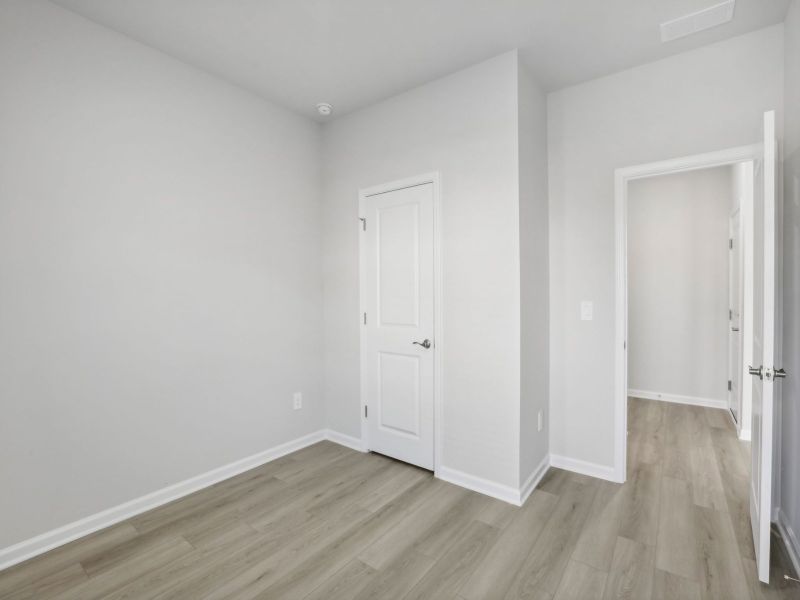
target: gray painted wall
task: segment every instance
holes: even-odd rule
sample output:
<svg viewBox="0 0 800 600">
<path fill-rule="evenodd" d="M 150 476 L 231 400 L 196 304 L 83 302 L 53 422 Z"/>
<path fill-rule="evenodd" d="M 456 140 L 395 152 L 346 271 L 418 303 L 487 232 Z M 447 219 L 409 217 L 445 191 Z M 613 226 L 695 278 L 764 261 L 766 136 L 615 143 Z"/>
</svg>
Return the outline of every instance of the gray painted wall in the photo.
<svg viewBox="0 0 800 600">
<path fill-rule="evenodd" d="M 0 3 L 0 292 L 0 548 L 322 428 L 324 424 L 321 384 L 322 309 L 318 126 L 118 34 L 44 1 L 8 0 Z M 292 411 L 293 391 L 304 392 L 304 410 Z"/>
<path fill-rule="evenodd" d="M 547 131 L 546 96 L 532 76 L 520 65 L 518 78 L 519 130 L 519 197 L 521 316 L 521 357 L 520 424 L 520 485 L 524 484 L 549 452 L 549 267 L 547 162 Z M 541 410 L 543 429 L 538 432 L 538 415 Z"/>
</svg>

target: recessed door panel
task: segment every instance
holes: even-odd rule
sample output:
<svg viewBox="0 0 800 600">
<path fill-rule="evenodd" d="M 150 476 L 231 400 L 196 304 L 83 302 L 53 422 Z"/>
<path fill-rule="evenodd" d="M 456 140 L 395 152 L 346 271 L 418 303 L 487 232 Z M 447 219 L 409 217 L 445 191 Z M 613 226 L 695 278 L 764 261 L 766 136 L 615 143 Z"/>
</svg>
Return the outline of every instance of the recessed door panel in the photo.
<svg viewBox="0 0 800 600">
<path fill-rule="evenodd" d="M 419 307 L 419 204 L 410 203 L 385 207 L 377 209 L 378 293 L 378 319 L 381 326 L 418 326 Z"/>
<path fill-rule="evenodd" d="M 420 357 L 387 353 L 379 353 L 379 401 L 377 405 L 379 412 L 377 416 L 380 428 L 418 438 L 420 433 L 419 420 L 420 396 Z"/>
</svg>

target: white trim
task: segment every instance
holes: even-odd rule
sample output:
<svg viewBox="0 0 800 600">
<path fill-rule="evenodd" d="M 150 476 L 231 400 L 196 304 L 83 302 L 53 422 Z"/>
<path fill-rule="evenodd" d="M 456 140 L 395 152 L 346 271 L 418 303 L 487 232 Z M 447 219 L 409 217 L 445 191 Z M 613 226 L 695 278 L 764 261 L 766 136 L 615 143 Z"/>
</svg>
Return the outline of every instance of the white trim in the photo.
<svg viewBox="0 0 800 600">
<path fill-rule="evenodd" d="M 610 466 L 590 462 L 559 455 L 550 454 L 550 466 L 593 477 L 610 481 L 617 483 L 624 483 L 617 476 L 615 468 Z"/>
<path fill-rule="evenodd" d="M 442 193 L 441 178 L 439 172 L 432 172 L 359 190 L 359 201 L 358 214 L 360 218 L 364 215 L 364 202 L 369 196 L 432 183 L 434 220 L 433 226 L 434 274 L 434 459 L 434 472 L 437 476 L 443 461 L 443 357 L 444 344 L 443 323 L 443 294 L 442 217 L 441 203 Z M 363 275 L 366 271 L 366 257 L 360 221 L 356 221 L 359 234 L 359 298 L 360 360 L 360 400 L 361 448 L 364 452 L 369 450 L 368 422 L 365 413 L 367 390 L 366 372 L 364 367 L 367 361 L 366 350 L 366 332 L 361 319 L 366 307 L 366 289 Z"/>
<path fill-rule="evenodd" d="M 738 374 L 739 380 L 735 395 L 730 383 L 727 395 L 727 404 L 728 412 L 738 437 L 741 433 L 743 416 L 744 387 L 751 388 L 747 383 L 751 383 L 744 373 L 744 337 L 743 333 L 745 308 L 744 303 L 745 271 L 744 267 L 745 257 L 743 242 L 744 234 L 743 220 L 746 210 L 747 198 L 743 199 L 739 197 L 737 207 L 731 211 L 729 218 L 729 237 L 731 241 L 735 240 L 735 248 L 733 243 L 729 244 L 728 260 L 729 264 L 729 281 L 728 292 L 729 307 L 733 306 L 732 298 L 737 297 L 739 309 L 739 331 L 733 332 L 733 324 L 729 322 L 728 340 L 728 382 L 733 382 Z M 738 336 L 739 342 L 738 353 L 732 366 L 733 342 L 735 332 Z M 731 285 L 735 278 L 739 284 L 736 290 L 731 290 Z M 738 262 L 738 272 L 734 278 L 733 266 L 734 262 Z M 733 223 L 736 218 L 738 226 L 734 228 Z M 734 418 L 733 406 L 736 411 L 736 418 Z M 729 313 L 729 320 L 733 316 Z M 739 261 L 734 261 L 735 256 Z"/>
<path fill-rule="evenodd" d="M 616 169 L 614 174 L 615 190 L 615 335 L 614 450 L 614 481 L 624 482 L 626 477 L 627 445 L 627 201 L 628 181 L 654 176 L 738 163 L 758 159 L 763 153 L 763 143 L 732 148 L 720 151 L 672 159 Z"/>
<path fill-rule="evenodd" d="M 548 453 L 542 460 L 527 479 L 521 486 L 519 493 L 519 504 L 520 506 L 524 505 L 530 495 L 547 472 L 550 466 L 550 457 Z"/>
<path fill-rule="evenodd" d="M 784 512 L 778 509 L 776 523 L 777 527 L 789 555 L 795 571 L 794 577 L 800 577 L 800 543 L 786 517 Z"/>
<path fill-rule="evenodd" d="M 326 439 L 340 443 L 337 439 L 329 438 L 325 430 L 320 430 L 177 483 L 39 535 L 0 550 L 0 571 L 21 562 L 82 537 L 173 501 L 257 467 L 276 459 Z"/>
<path fill-rule="evenodd" d="M 684 404 L 719 409 L 728 410 L 728 404 L 726 400 L 722 400 L 673 394 L 659 392 L 629 389 L 628 396 L 648 400 L 662 401 L 680 404 Z"/>
<path fill-rule="evenodd" d="M 739 416 L 738 430 L 740 439 L 750 441 L 752 425 L 752 401 L 753 388 L 748 370 L 748 366 L 752 364 L 754 307 L 753 308 L 754 284 L 754 207 L 755 161 L 750 166 L 745 172 L 745 183 L 748 187 L 748 193 L 742 199 L 741 211 L 742 245 L 743 250 L 742 263 L 742 331 L 741 412 Z"/>
<path fill-rule="evenodd" d="M 444 466 L 440 465 L 435 474 L 437 478 L 459 486 L 506 502 L 517 506 L 521 506 L 520 497 L 520 491 L 515 488 Z"/>
<path fill-rule="evenodd" d="M 354 437 L 329 429 L 325 430 L 325 439 L 338 444 L 360 452 L 365 452 L 362 442 L 359 438 Z"/>
</svg>

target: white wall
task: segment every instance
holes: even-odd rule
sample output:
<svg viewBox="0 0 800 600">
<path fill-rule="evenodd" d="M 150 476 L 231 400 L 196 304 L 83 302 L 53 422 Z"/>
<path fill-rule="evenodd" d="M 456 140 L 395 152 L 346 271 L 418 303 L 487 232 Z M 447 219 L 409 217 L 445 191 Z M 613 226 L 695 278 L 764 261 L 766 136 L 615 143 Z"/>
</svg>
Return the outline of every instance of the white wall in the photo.
<svg viewBox="0 0 800 600">
<path fill-rule="evenodd" d="M 783 367 L 789 375 L 782 383 L 781 516 L 794 532 L 795 555 L 800 554 L 800 455 L 800 0 L 793 0 L 785 24 L 785 102 L 786 112 L 785 125 L 784 196 L 784 242 Z"/>
<path fill-rule="evenodd" d="M 548 119 L 550 213 L 551 332 L 551 452 L 605 466 L 613 466 L 614 426 L 614 222 L 613 175 L 616 168 L 758 142 L 763 110 L 782 107 L 783 27 L 779 25 L 556 92 L 549 96 Z M 579 308 L 581 300 L 594 300 L 594 321 L 581 321 Z"/>
<path fill-rule="evenodd" d="M 359 383 L 358 189 L 432 171 L 441 172 L 444 298 L 444 339 L 436 342 L 443 354 L 444 466 L 508 486 L 518 486 L 520 367 L 520 269 L 517 122 L 517 55 L 513 51 L 326 124 L 323 131 L 325 347 L 324 351 L 326 404 L 330 428 L 351 436 L 360 436 Z"/>
<path fill-rule="evenodd" d="M 321 396 L 321 285 L 318 127 L 192 68 L 50 4 L 36 0 L 8 0 L 0 3 L 0 413 L 0 548 L 324 427 Z M 304 410 L 291 409 L 292 391 L 304 392 Z"/>
<path fill-rule="evenodd" d="M 712 402 L 726 403 L 728 372 L 729 221 L 733 199 L 732 168 L 727 166 L 639 179 L 628 184 L 628 389 L 674 396 L 686 396 Z"/>
<path fill-rule="evenodd" d="M 549 452 L 548 406 L 549 402 L 549 271 L 547 160 L 547 130 L 546 95 L 524 67 L 520 65 L 518 78 L 519 130 L 519 191 L 521 314 L 521 380 L 520 413 L 520 484 L 524 484 Z M 543 430 L 538 432 L 538 415 L 541 410 Z"/>
</svg>

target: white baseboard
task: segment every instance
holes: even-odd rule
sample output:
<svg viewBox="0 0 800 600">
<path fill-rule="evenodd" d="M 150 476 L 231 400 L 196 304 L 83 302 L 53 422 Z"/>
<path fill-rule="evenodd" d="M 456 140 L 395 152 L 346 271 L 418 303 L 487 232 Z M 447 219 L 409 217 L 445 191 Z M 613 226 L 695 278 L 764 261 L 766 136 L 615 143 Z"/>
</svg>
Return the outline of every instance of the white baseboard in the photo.
<svg viewBox="0 0 800 600">
<path fill-rule="evenodd" d="M 589 476 L 614 482 L 621 483 L 615 475 L 615 469 L 612 467 L 559 455 L 550 454 L 550 466 Z"/>
<path fill-rule="evenodd" d="M 445 481 L 518 506 L 522 505 L 545 474 L 549 466 L 549 456 L 546 456 L 519 490 L 508 486 L 446 467 L 439 467 L 434 476 Z M 360 452 L 367 451 L 360 439 L 329 429 L 325 431 L 326 439 Z"/>
<path fill-rule="evenodd" d="M 366 451 L 361 439 L 357 438 L 329 429 L 325 431 L 325 438 L 330 441 L 357 451 L 362 452 Z"/>
<path fill-rule="evenodd" d="M 795 571 L 794 576 L 800 578 L 800 543 L 797 538 L 793 529 L 789 523 L 783 511 L 777 510 L 777 527 L 786 547 Z"/>
<path fill-rule="evenodd" d="M 528 478 L 522 485 L 519 494 L 520 505 L 524 505 L 530 495 L 540 482 L 550 467 L 550 457 L 548 453 L 542 460 L 538 466 L 534 470 Z"/>
<path fill-rule="evenodd" d="M 642 390 L 628 389 L 628 396 L 649 400 L 655 400 L 706 407 L 710 408 L 727 409 L 728 405 L 727 401 L 705 398 L 679 395 Z"/>
<path fill-rule="evenodd" d="M 328 430 L 320 430 L 231 463 L 87 517 L 8 547 L 0 549 L 0 570 L 4 569 L 33 557 L 162 505 L 200 490 L 325 439 L 351 447 L 350 443 L 344 443 L 348 437 L 341 434 L 330 435 Z"/>
<path fill-rule="evenodd" d="M 434 475 L 438 478 L 448 482 L 471 490 L 509 503 L 517 506 L 521 506 L 519 489 L 492 481 L 457 470 L 448 467 L 440 466 Z"/>
</svg>

